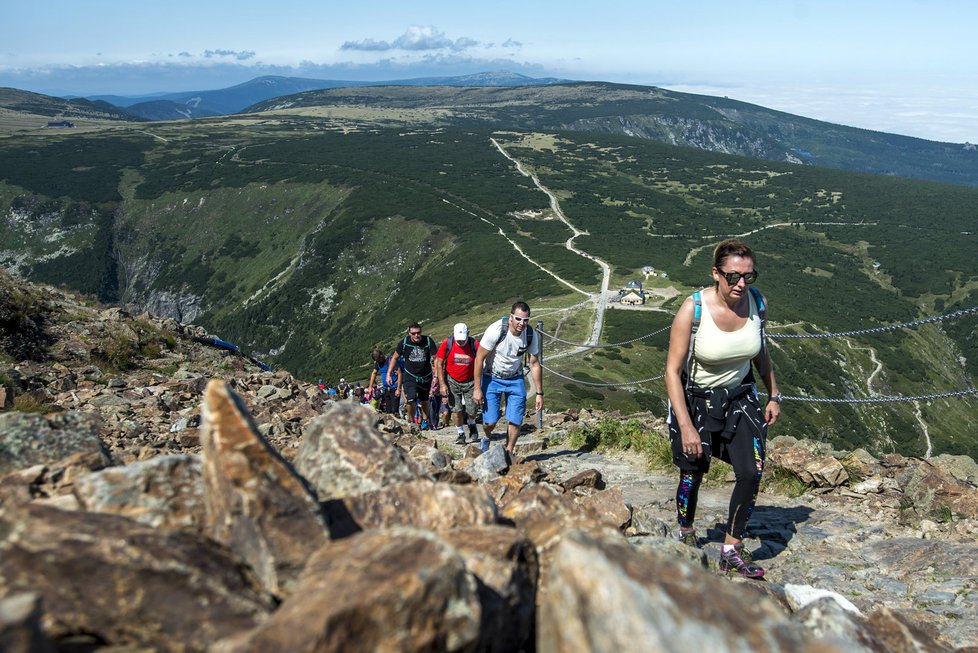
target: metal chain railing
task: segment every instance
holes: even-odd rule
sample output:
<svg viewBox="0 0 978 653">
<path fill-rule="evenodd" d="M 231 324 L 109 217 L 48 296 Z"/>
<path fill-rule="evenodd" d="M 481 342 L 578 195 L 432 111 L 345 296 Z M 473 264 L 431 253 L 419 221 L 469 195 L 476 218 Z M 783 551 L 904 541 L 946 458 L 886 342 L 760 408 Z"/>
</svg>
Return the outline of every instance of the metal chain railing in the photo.
<svg viewBox="0 0 978 653">
<path fill-rule="evenodd" d="M 932 317 L 924 318 L 908 322 L 871 328 L 831 333 L 803 334 L 785 334 L 771 333 L 770 326 L 766 332 L 768 338 L 777 339 L 795 339 L 818 338 L 844 337 L 874 333 L 880 333 L 915 327 L 925 324 L 933 323 L 953 319 L 978 312 L 978 306 Z"/>
<path fill-rule="evenodd" d="M 911 401 L 928 401 L 936 399 L 964 396 L 978 394 L 978 389 L 974 388 L 921 395 L 905 396 L 886 396 L 863 398 L 821 398 L 815 397 L 782 395 L 783 400 L 801 401 L 817 403 L 842 404 L 840 403 L 853 404 L 892 403 Z"/>
<path fill-rule="evenodd" d="M 540 334 L 558 342 L 575 347 L 586 348 L 592 348 L 613 347 L 625 345 L 656 336 L 670 329 L 671 324 L 654 332 L 625 341 L 614 343 L 599 343 L 595 344 L 585 343 L 578 343 L 566 340 L 544 331 L 538 328 L 536 329 Z"/>
<path fill-rule="evenodd" d="M 608 383 L 597 383 L 580 380 L 563 374 L 545 365 L 540 365 L 544 370 L 558 377 L 583 385 L 598 387 L 620 387 L 638 385 L 646 383 L 664 378 L 664 374 L 649 378 L 630 382 Z"/>
</svg>

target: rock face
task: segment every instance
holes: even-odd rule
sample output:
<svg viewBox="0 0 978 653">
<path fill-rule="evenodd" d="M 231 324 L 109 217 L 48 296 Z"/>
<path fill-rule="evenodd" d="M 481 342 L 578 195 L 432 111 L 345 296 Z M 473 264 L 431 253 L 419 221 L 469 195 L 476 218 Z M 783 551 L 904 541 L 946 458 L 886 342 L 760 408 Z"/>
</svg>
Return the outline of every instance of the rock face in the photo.
<svg viewBox="0 0 978 653">
<path fill-rule="evenodd" d="M 0 431 L 4 436 L 0 443 L 0 475 L 37 464 L 50 464 L 72 457 L 78 460 L 85 460 L 90 468 L 95 469 L 109 465 L 109 456 L 99 437 L 99 421 L 95 416 L 72 413 L 44 415 L 17 413 L 0 413 Z"/>
<path fill-rule="evenodd" d="M 328 540 L 328 533 L 319 504 L 306 484 L 259 434 L 241 400 L 222 382 L 216 380 L 208 384 L 205 394 L 201 437 L 203 445 L 203 471 L 208 534 L 243 557 L 257 574 L 268 590 L 275 594 L 286 593 L 302 569 L 308 556 Z"/>
<path fill-rule="evenodd" d="M 478 640 L 481 614 L 475 581 L 454 549 L 434 534 L 404 529 L 393 529 L 361 533 L 322 548 L 310 560 L 291 598 L 283 603 L 271 618 L 252 632 L 216 647 L 218 652 L 315 651 L 453 651 L 470 649 Z"/>
<path fill-rule="evenodd" d="M 420 470 L 405 454 L 403 450 L 390 447 L 376 428 L 378 421 L 377 414 L 371 410 L 346 403 L 335 403 L 328 411 L 308 424 L 295 462 L 299 472 L 317 488 L 320 500 L 324 501 L 378 489 L 389 484 L 409 482 L 422 476 Z"/>
<path fill-rule="evenodd" d="M 190 533 L 153 528 L 117 515 L 78 512 L 33 505 L 20 508 L 5 507 L 0 513 L 0 596 L 31 592 L 41 595 L 48 637 L 54 640 L 85 632 L 101 641 L 129 645 L 155 646 L 168 651 L 205 650 L 210 642 L 259 623 L 275 604 L 234 556 L 213 542 Z"/>
</svg>

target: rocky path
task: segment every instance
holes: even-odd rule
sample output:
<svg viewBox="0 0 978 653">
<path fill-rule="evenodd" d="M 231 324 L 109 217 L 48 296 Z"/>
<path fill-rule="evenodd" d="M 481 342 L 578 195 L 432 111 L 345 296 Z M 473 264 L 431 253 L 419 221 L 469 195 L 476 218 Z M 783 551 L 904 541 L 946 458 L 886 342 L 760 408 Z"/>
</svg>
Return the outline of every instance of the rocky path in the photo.
<svg viewBox="0 0 978 653">
<path fill-rule="evenodd" d="M 763 492 L 750 521 L 747 543 L 766 572 L 769 586 L 799 585 L 836 593 L 866 614 L 883 607 L 914 611 L 922 622 L 932 624 L 948 644 L 958 647 L 978 645 L 978 537 L 973 520 L 944 524 L 926 520 L 903 524 L 899 508 L 882 505 L 876 500 L 844 493 L 820 494 L 807 493 L 797 498 Z M 598 469 L 607 484 L 621 487 L 626 502 L 634 508 L 675 528 L 674 496 L 676 479 L 670 473 L 646 470 L 642 458 L 629 452 L 611 454 L 576 451 L 561 443 L 548 444 L 545 438 L 521 436 L 518 450 L 563 480 L 585 469 Z M 717 562 L 732 484 L 701 489 L 697 519 L 711 565 Z M 455 448 L 453 427 L 433 432 L 441 447 Z"/>
</svg>

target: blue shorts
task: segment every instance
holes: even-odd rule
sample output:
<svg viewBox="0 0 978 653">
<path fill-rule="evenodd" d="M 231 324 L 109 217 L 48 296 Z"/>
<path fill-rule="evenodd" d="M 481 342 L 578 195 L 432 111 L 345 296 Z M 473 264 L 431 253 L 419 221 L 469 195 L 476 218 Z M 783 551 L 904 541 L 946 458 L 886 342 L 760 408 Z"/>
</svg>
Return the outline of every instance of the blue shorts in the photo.
<svg viewBox="0 0 978 653">
<path fill-rule="evenodd" d="M 494 424 L 498 422 L 500 417 L 500 408 L 502 397 L 506 395 L 506 402 L 505 417 L 510 424 L 522 425 L 526 406 L 526 385 L 522 375 L 509 379 L 503 379 L 485 375 L 482 383 L 484 398 L 483 423 Z"/>
</svg>

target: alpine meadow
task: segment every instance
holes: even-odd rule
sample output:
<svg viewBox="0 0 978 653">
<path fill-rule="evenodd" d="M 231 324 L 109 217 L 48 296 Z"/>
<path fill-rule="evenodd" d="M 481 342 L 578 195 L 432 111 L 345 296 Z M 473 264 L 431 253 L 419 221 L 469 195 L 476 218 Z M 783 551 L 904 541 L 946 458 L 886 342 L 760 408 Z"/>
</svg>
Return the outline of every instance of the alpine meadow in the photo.
<svg viewBox="0 0 978 653">
<path fill-rule="evenodd" d="M 320 377 L 367 380 L 372 347 L 391 348 L 414 320 L 439 342 L 462 320 L 478 335 L 517 299 L 526 299 L 546 334 L 544 360 L 549 410 L 588 407 L 666 414 L 662 375 L 672 314 L 690 293 L 709 284 L 712 246 L 724 237 L 740 236 L 757 251 L 758 287 L 769 298 L 768 336 L 785 404 L 779 434 L 825 441 L 837 449 L 978 455 L 978 398 L 970 392 L 978 367 L 975 308 L 978 304 L 978 152 L 966 148 L 830 125 L 727 100 L 606 84 L 553 84 L 518 88 L 372 87 L 315 91 L 269 100 L 236 114 L 170 122 L 135 122 L 93 113 L 72 130 L 25 129 L 32 110 L 5 110 L 0 119 L 0 154 L 0 265 L 23 277 L 79 290 L 109 302 L 194 323 L 266 362 L 310 381 Z M 610 303 L 597 346 L 571 353 L 591 335 L 604 261 L 611 267 L 612 299 L 630 282 L 641 281 L 645 302 L 636 308 Z"/>
</svg>

